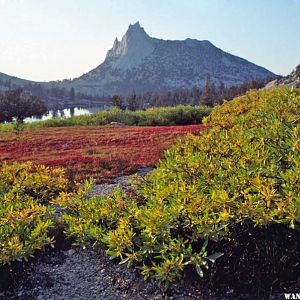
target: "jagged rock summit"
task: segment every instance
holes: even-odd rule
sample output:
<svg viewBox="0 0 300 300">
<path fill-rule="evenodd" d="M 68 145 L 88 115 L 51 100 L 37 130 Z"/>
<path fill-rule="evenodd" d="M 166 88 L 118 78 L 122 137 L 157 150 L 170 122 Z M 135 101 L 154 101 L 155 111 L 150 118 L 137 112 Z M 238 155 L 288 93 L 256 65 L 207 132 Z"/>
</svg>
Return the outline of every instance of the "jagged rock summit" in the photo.
<svg viewBox="0 0 300 300">
<path fill-rule="evenodd" d="M 138 21 L 135 25 L 130 25 L 126 33 L 123 37 L 121 41 L 116 38 L 112 49 L 108 51 L 106 57 L 106 61 L 111 61 L 113 68 L 117 69 L 118 68 L 124 70 L 131 69 L 137 66 L 148 56 L 153 52 L 155 48 L 155 44 L 154 39 L 149 37 L 142 27 L 141 28 Z"/>
<path fill-rule="evenodd" d="M 80 77 L 69 82 L 68 87 L 73 86 L 76 90 L 87 94 L 102 95 L 122 94 L 126 95 L 133 90 L 140 93 L 150 91 L 162 91 L 203 86 L 205 82 L 205 78 L 209 75 L 214 83 L 218 85 L 222 82 L 227 86 L 237 85 L 248 81 L 252 79 L 264 79 L 275 75 L 266 69 L 241 58 L 225 52 L 215 46 L 210 42 L 205 40 L 201 41 L 193 39 L 187 39 L 182 41 L 176 40 L 164 40 L 150 37 L 140 25 L 139 22 L 129 26 L 127 31 L 120 41 L 116 38 L 112 48 L 108 51 L 104 62 L 94 69 Z"/>
<path fill-rule="evenodd" d="M 278 87 L 284 85 L 298 87 L 300 87 L 300 63 L 289 75 L 279 78 L 270 82 L 266 85 L 266 88 Z"/>
</svg>

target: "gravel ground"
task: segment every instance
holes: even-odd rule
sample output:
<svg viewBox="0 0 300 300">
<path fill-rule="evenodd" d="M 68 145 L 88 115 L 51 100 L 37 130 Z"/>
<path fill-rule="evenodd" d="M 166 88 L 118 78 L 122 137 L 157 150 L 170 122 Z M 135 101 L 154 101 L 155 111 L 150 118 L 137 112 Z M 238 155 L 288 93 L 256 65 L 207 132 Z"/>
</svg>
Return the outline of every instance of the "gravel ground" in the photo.
<svg viewBox="0 0 300 300">
<path fill-rule="evenodd" d="M 14 289 L 14 293 L 10 294 L 9 299 L 16 299 L 60 300 L 99 299 L 133 299 L 131 300 L 143 299 L 221 299 L 204 296 L 202 292 L 198 288 L 191 285 L 185 286 L 184 281 L 172 290 L 172 295 L 166 297 L 160 288 L 155 284 L 151 282 L 145 282 L 137 271 L 118 264 L 109 260 L 107 256 L 100 250 L 91 250 L 71 249 L 69 250 L 61 251 L 50 253 L 34 263 L 27 272 L 27 278 L 22 281 L 19 286 Z"/>
<path fill-rule="evenodd" d="M 151 300 L 158 299 L 180 300 L 205 299 L 209 300 L 266 299 L 278 300 L 283 299 L 284 295 L 278 293 L 267 298 L 259 298 L 237 293 L 230 286 L 221 293 L 215 293 L 210 290 L 208 282 L 203 281 L 197 277 L 190 277 L 186 275 L 183 279 L 169 289 L 168 294 L 164 294 L 162 288 L 155 283 L 149 281 L 145 282 L 137 270 L 127 267 L 109 259 L 102 249 L 85 249 L 73 248 L 66 250 L 55 250 L 42 255 L 34 261 L 24 273 L 26 275 L 9 291 L 0 295 L 0 299 L 8 299 L 29 300 L 33 299 L 42 300 L 90 300 L 94 299 L 113 300 L 125 299 L 132 300 Z"/>
<path fill-rule="evenodd" d="M 152 299 L 160 299 L 157 290 L 150 284 L 145 286 L 141 278 L 131 270 L 124 266 L 120 266 L 110 261 L 104 253 L 100 253 L 94 250 L 71 249 L 50 254 L 34 264 L 29 270 L 27 279 L 16 289 L 14 297 L 18 299 L 58 300 L 77 299 L 145 299 L 150 295 L 154 295 Z"/>
<path fill-rule="evenodd" d="M 106 195 L 110 193 L 116 188 L 118 187 L 122 189 L 127 188 L 130 186 L 130 177 L 132 177 L 132 175 L 128 175 L 130 176 L 123 176 L 116 178 L 114 183 L 109 184 L 107 183 L 95 185 L 91 193 L 91 196 L 96 195 Z M 138 170 L 136 174 L 140 176 L 144 176 L 154 168 L 147 167 L 149 168 L 142 168 Z"/>
</svg>

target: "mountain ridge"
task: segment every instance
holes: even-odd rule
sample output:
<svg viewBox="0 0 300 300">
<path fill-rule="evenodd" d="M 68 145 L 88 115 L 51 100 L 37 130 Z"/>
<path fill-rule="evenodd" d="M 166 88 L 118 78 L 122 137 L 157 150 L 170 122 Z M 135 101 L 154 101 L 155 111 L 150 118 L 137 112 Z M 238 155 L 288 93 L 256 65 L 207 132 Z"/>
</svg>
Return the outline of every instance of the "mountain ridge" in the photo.
<svg viewBox="0 0 300 300">
<path fill-rule="evenodd" d="M 207 76 L 211 76 L 211 80 L 215 85 L 223 84 L 227 87 L 244 83 L 254 79 L 262 79 L 273 77 L 274 73 L 260 66 L 254 64 L 240 57 L 228 53 L 217 47 L 207 40 L 188 39 L 182 40 L 166 40 L 150 37 L 138 22 L 129 26 L 126 32 L 120 41 L 116 38 L 111 49 L 108 50 L 104 61 L 95 68 L 79 77 L 71 80 L 44 82 L 36 82 L 7 75 L 0 72 L 0 80 L 10 80 L 18 85 L 37 84 L 47 88 L 57 87 L 69 90 L 73 88 L 78 92 L 93 96 L 103 96 L 108 97 L 114 94 L 118 94 L 126 96 L 133 91 L 138 93 L 167 91 L 185 88 L 204 87 Z"/>
<path fill-rule="evenodd" d="M 156 91 L 160 91 L 184 88 L 190 88 L 194 86 L 204 87 L 205 81 L 208 74 L 216 85 L 223 83 L 228 86 L 241 84 L 253 79 L 261 79 L 274 76 L 274 74 L 266 69 L 237 56 L 230 54 L 213 45 L 210 41 L 204 40 L 202 41 L 194 39 L 176 40 L 166 40 L 150 37 L 138 22 L 129 26 L 127 31 L 120 41 L 116 38 L 112 48 L 108 50 L 105 61 L 89 72 L 69 82 L 87 93 L 101 92 L 108 95 L 115 94 L 126 94 L 133 90 L 139 92 Z"/>
</svg>

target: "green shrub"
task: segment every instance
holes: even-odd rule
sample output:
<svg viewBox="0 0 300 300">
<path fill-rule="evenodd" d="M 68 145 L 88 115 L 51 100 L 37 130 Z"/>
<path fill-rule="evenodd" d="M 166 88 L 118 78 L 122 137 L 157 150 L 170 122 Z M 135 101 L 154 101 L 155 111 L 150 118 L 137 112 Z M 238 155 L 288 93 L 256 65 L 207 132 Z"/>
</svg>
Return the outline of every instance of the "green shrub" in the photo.
<svg viewBox="0 0 300 300">
<path fill-rule="evenodd" d="M 206 248 L 208 241 L 218 241 L 232 238 L 231 234 L 238 226 L 249 223 L 258 227 L 266 227 L 273 224 L 282 224 L 295 229 L 299 224 L 300 206 L 300 97 L 297 92 L 284 88 L 276 90 L 252 91 L 241 97 L 215 108 L 206 122 L 212 125 L 212 129 L 197 136 L 191 136 L 185 141 L 179 143 L 166 151 L 164 160 L 160 162 L 155 170 L 146 176 L 145 180 L 136 180 L 135 192 L 125 193 L 116 191 L 107 198 L 97 196 L 87 201 L 90 182 L 77 194 L 64 194 L 56 201 L 66 210 L 62 218 L 65 224 L 67 235 L 77 238 L 79 243 L 94 242 L 101 242 L 107 245 L 107 252 L 112 258 L 119 257 L 122 263 L 136 264 L 140 267 L 145 278 L 151 277 L 169 283 L 181 276 L 182 270 L 189 266 L 193 266 L 201 277 L 204 270 L 209 267 L 209 261 L 214 262 L 223 253 L 208 253 Z"/>
<path fill-rule="evenodd" d="M 33 254 L 36 250 L 53 243 L 53 238 L 50 236 L 49 231 L 53 224 L 53 220 L 54 210 L 48 205 L 50 200 L 58 196 L 61 191 L 67 191 L 68 183 L 64 176 L 64 171 L 58 168 L 52 169 L 41 165 L 37 166 L 31 163 L 17 164 L 9 165 L 5 163 L 0 167 L 0 265 L 10 263 L 15 260 L 19 260 L 26 259 Z"/>
</svg>

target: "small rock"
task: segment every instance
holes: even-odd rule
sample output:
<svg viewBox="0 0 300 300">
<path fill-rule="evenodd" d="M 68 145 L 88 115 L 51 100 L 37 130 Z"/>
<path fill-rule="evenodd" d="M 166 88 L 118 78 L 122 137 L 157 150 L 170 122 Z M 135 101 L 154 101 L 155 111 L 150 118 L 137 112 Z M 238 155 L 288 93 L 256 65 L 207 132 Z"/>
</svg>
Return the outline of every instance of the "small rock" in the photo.
<svg viewBox="0 0 300 300">
<path fill-rule="evenodd" d="M 21 291 L 17 294 L 19 298 L 20 297 L 23 295 L 23 292 Z"/>
<path fill-rule="evenodd" d="M 71 249 L 67 251 L 68 255 L 71 256 L 74 254 L 75 254 L 76 251 L 73 249 Z"/>
<path fill-rule="evenodd" d="M 123 126 L 121 127 L 125 126 L 125 124 L 120 122 L 111 122 L 110 125 L 119 126 Z"/>
</svg>

